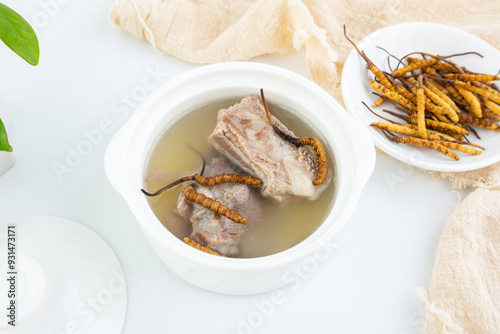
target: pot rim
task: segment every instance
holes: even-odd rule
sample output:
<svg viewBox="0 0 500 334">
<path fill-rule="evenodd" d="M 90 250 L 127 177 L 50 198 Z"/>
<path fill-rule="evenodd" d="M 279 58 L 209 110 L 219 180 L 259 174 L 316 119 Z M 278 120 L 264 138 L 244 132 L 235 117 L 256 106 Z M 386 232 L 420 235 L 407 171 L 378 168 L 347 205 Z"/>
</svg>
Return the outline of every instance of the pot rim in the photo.
<svg viewBox="0 0 500 334">
<path fill-rule="evenodd" d="M 230 62 L 201 66 L 173 78 L 161 86 L 144 101 L 126 123 L 115 135 L 108 146 L 105 156 L 105 168 L 108 178 L 115 189 L 123 196 L 145 234 L 185 261 L 190 261 L 200 266 L 233 271 L 251 271 L 290 264 L 315 252 L 318 247 L 324 247 L 342 227 L 354 209 L 363 188 L 373 170 L 375 161 L 375 150 L 372 141 L 367 132 L 345 111 L 343 107 L 321 88 L 311 81 L 293 72 L 270 65 L 248 62 Z M 266 89 L 266 98 L 272 101 L 274 96 L 285 94 L 289 91 L 303 91 L 302 96 L 294 96 L 293 99 L 317 99 L 323 105 L 328 105 L 332 115 L 322 112 L 327 119 L 341 121 L 341 125 L 349 137 L 347 141 L 354 149 L 354 166 L 342 166 L 341 176 L 349 176 L 349 180 L 340 180 L 342 187 L 350 190 L 349 198 L 344 201 L 342 210 L 336 214 L 335 221 L 331 222 L 330 216 L 338 201 L 333 205 L 329 215 L 318 229 L 305 239 L 293 247 L 275 254 L 254 258 L 223 258 L 204 253 L 189 246 L 169 232 L 155 216 L 136 183 L 129 181 L 131 169 L 137 172 L 138 164 L 133 169 L 127 163 L 132 155 L 130 147 L 141 152 L 145 161 L 141 161 L 142 177 L 150 148 L 135 147 L 148 140 L 136 140 L 142 123 L 153 123 L 154 118 L 147 119 L 148 113 L 160 99 L 180 93 L 185 94 L 185 98 L 174 101 L 180 104 L 194 95 L 197 89 L 202 93 L 203 89 L 214 89 L 202 86 L 212 79 L 213 84 L 232 76 L 241 80 L 241 76 L 248 76 L 250 82 L 246 86 L 253 86 L 258 77 L 263 82 L 267 80 L 284 84 L 285 88 Z M 148 137 L 150 143 L 152 136 L 156 138 L 162 134 L 158 127 Z M 329 145 L 332 136 L 320 130 Z M 355 129 L 356 135 L 351 134 L 351 129 Z M 349 168 L 355 170 L 350 175 Z M 183 88 L 190 87 L 190 92 Z M 335 124 L 338 131 L 340 124 Z M 227 86 L 237 85 L 233 82 Z"/>
</svg>

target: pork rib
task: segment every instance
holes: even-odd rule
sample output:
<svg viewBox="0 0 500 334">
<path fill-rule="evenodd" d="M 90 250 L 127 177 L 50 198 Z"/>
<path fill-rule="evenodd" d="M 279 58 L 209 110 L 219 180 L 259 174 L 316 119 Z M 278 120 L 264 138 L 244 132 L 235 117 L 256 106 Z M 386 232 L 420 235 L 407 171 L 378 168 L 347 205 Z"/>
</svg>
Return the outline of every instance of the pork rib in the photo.
<svg viewBox="0 0 500 334">
<path fill-rule="evenodd" d="M 237 256 L 240 251 L 238 245 L 244 232 L 261 219 L 262 211 L 258 203 L 259 193 L 250 186 L 243 184 L 229 182 L 231 183 L 222 183 L 208 187 L 204 186 L 194 186 L 197 192 L 209 197 L 226 205 L 248 220 L 248 224 L 246 225 L 236 223 L 223 216 L 213 212 L 202 206 L 187 200 L 181 191 L 176 207 L 177 213 L 190 221 L 193 228 L 190 238 L 217 251 L 222 254 L 229 256 Z M 205 175 L 210 176 L 215 174 L 228 173 L 241 173 L 242 171 L 224 157 L 214 159 L 207 167 Z"/>
<path fill-rule="evenodd" d="M 315 157 L 310 148 L 306 147 L 296 147 L 278 136 L 269 123 L 261 100 L 258 95 L 252 95 L 242 99 L 242 101 L 227 109 L 220 110 L 218 114 L 218 123 L 209 138 L 210 143 L 221 153 L 241 168 L 264 182 L 262 194 L 267 197 L 271 197 L 281 201 L 293 196 L 298 196 L 313 199 L 317 197 L 324 187 L 320 186 L 315 186 L 311 183 L 315 178 L 315 169 L 317 165 Z M 273 117 L 273 123 L 286 133 L 295 136 L 280 121 Z"/>
</svg>

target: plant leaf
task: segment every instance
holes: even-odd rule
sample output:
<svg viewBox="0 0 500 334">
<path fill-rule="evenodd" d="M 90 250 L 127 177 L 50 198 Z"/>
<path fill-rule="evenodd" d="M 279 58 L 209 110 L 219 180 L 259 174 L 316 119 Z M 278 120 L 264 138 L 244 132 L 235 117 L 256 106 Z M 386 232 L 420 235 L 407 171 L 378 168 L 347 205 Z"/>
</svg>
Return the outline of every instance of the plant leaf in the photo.
<svg viewBox="0 0 500 334">
<path fill-rule="evenodd" d="M 36 34 L 28 22 L 16 12 L 4 4 L 0 4 L 0 39 L 13 51 L 30 64 L 34 66 L 38 64 L 39 58 L 39 46 Z"/>
<path fill-rule="evenodd" d="M 8 141 L 7 133 L 4 124 L 0 118 L 0 151 L 3 151 L 12 152 L 13 150 Z"/>
</svg>

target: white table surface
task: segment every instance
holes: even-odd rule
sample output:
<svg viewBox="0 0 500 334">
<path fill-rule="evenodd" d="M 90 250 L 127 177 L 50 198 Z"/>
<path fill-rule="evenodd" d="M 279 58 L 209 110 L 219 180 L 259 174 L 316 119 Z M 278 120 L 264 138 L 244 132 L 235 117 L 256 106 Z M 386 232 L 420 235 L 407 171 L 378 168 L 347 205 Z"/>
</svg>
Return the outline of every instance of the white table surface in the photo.
<svg viewBox="0 0 500 334">
<path fill-rule="evenodd" d="M 434 258 L 443 226 L 457 203 L 466 196 L 466 191 L 454 191 L 447 181 L 434 179 L 426 173 L 378 153 L 375 170 L 352 217 L 336 238 L 337 250 L 314 271 L 304 275 L 297 286 L 281 288 L 285 299 L 271 309 L 261 310 L 271 293 L 249 296 L 228 296 L 205 291 L 183 281 L 162 264 L 148 245 L 124 200 L 112 188 L 104 175 L 103 156 L 109 139 L 125 122 L 124 112 L 133 112 L 144 96 L 143 81 L 153 72 L 161 73 L 157 80 L 162 82 L 196 66 L 159 53 L 148 44 L 111 25 L 107 17 L 112 1 L 37 0 L 9 1 L 3 1 L 27 18 L 37 29 L 41 51 L 40 63 L 36 68 L 28 65 L 4 46 L 0 47 L 0 93 L 11 115 L 13 125 L 9 134 L 17 159 L 16 164 L 0 177 L 0 222 L 26 216 L 41 215 L 61 216 L 80 222 L 100 235 L 114 250 L 120 260 L 127 278 L 128 292 L 128 307 L 123 333 L 306 333 L 389 333 L 406 334 L 421 333 L 424 322 L 424 305 L 418 300 L 416 289 L 421 286 L 428 288 L 431 280 Z M 69 150 L 77 148 L 90 132 L 108 119 L 112 127 L 70 171 L 57 174 L 53 165 L 64 164 Z M 308 77 L 304 51 L 283 56 L 264 56 L 253 60 L 283 67 Z M 54 332 L 60 329 L 54 324 Z"/>
</svg>

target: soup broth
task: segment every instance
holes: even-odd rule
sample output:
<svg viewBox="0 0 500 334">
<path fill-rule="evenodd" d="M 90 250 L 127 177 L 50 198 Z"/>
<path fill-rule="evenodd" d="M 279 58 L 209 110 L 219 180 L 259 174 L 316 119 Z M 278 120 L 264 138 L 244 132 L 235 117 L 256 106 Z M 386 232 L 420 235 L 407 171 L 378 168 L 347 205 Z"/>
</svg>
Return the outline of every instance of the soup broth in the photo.
<svg viewBox="0 0 500 334">
<path fill-rule="evenodd" d="M 262 208 L 264 219 L 259 222 L 253 222 L 251 227 L 245 231 L 239 244 L 240 251 L 239 257 L 246 258 L 259 257 L 274 254 L 294 246 L 312 234 L 326 218 L 334 202 L 336 194 L 334 160 L 330 150 L 315 129 L 288 110 L 268 102 L 271 113 L 281 121 L 298 136 L 314 136 L 321 140 L 327 152 L 329 167 L 328 186 L 317 200 L 299 199 L 279 203 L 275 200 L 263 197 L 257 187 L 252 190 L 258 193 L 259 204 Z M 218 111 L 241 101 L 241 97 L 213 102 L 184 114 L 160 137 L 152 151 L 147 165 L 144 186 L 147 191 L 153 192 L 176 180 L 181 177 L 200 172 L 202 165 L 201 157 L 189 147 L 191 147 L 201 153 L 209 164 L 213 157 L 222 156 L 208 143 L 208 138 L 216 126 Z M 174 212 L 179 195 L 189 183 L 184 183 L 155 197 L 148 197 L 149 204 L 159 221 L 173 234 L 180 239 L 190 235 L 192 230 L 191 223 Z"/>
</svg>

